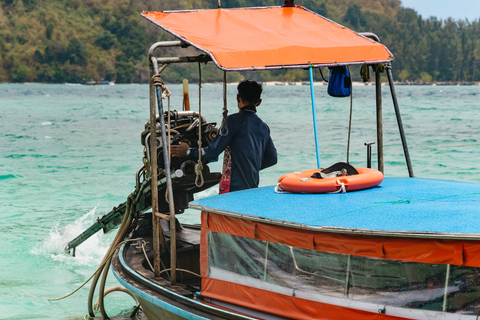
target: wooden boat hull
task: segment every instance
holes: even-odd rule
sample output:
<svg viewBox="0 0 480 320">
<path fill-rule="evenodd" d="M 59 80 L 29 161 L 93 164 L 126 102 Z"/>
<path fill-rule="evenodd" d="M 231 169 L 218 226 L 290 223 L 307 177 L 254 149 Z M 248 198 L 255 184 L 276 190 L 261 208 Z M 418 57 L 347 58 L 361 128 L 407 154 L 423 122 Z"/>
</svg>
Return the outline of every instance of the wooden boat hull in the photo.
<svg viewBox="0 0 480 320">
<path fill-rule="evenodd" d="M 149 320 L 179 320 L 190 319 L 194 320 L 201 319 L 221 319 L 223 318 L 213 317 L 211 314 L 191 308 L 172 298 L 176 295 L 173 291 L 163 288 L 159 285 L 145 278 L 142 278 L 139 274 L 135 275 L 130 268 L 120 261 L 120 259 L 117 253 L 112 262 L 112 267 L 113 273 L 121 285 L 122 285 L 130 291 L 135 294 L 142 307 L 144 313 Z M 178 296 L 175 298 L 182 300 Z"/>
<path fill-rule="evenodd" d="M 188 319 L 172 312 L 167 311 L 166 309 L 158 307 L 157 305 L 148 301 L 137 296 L 142 307 L 143 311 L 146 316 L 148 320 L 158 320 L 162 319 L 167 320 L 179 320 Z"/>
<path fill-rule="evenodd" d="M 226 319 L 240 320 L 255 319 L 265 319 L 280 320 L 285 318 L 277 317 L 251 317 L 240 314 L 240 313 L 210 304 L 208 302 L 195 299 L 194 293 L 188 290 L 181 284 L 172 286 L 168 280 L 161 278 L 155 278 L 152 272 L 142 267 L 143 257 L 143 253 L 137 254 L 127 249 L 123 246 L 115 255 L 112 261 L 112 270 L 114 275 L 120 284 L 136 295 L 140 303 L 145 314 L 149 320 L 177 320 L 181 319 L 198 320 L 211 319 L 215 320 Z M 181 262 L 185 260 L 181 253 L 177 256 Z M 193 253 L 188 251 L 184 254 L 189 256 Z M 150 243 L 152 239 L 148 239 Z"/>
<path fill-rule="evenodd" d="M 181 294 L 182 290 L 178 288 L 172 288 L 166 280 L 148 278 L 130 268 L 122 257 L 125 253 L 123 247 L 115 256 L 112 262 L 113 273 L 121 284 L 136 295 L 148 320 L 171 320 L 189 319 L 193 320 L 206 319 L 236 319 L 240 320 L 253 319 L 266 319 L 273 320 L 288 319 L 282 317 L 232 305 L 227 303 L 206 299 L 197 299 L 190 297 L 186 294 Z M 373 318 L 378 320 L 423 319 L 436 319 L 459 320 L 476 319 L 476 316 L 471 315 L 451 314 L 426 310 L 413 309 L 401 311 L 402 316 L 387 314 L 392 311 L 391 307 L 386 315 L 384 309 L 375 309 L 372 303 L 369 311 L 364 309 L 365 305 L 357 305 L 351 300 L 348 306 L 344 305 L 324 304 L 315 311 L 319 317 L 298 319 L 323 319 L 327 320 L 346 319 L 363 319 L 368 320 Z M 258 297 L 262 293 L 252 288 L 252 292 Z"/>
<path fill-rule="evenodd" d="M 228 279 L 238 281 L 241 277 L 243 285 L 230 287 L 227 291 L 223 284 L 207 294 L 213 281 L 224 282 L 220 276 L 229 274 L 228 270 L 221 271 L 218 265 L 209 266 L 211 278 L 202 279 L 206 284 L 200 289 L 200 278 L 189 282 L 188 275 L 176 273 L 180 283 L 172 287 L 169 281 L 163 278 L 155 278 L 145 263 L 145 255 L 133 245 L 125 244 L 115 256 L 112 262 L 113 273 L 119 282 L 130 291 L 136 295 L 148 320 L 191 319 L 267 319 L 271 320 L 298 319 L 323 319 L 328 320 L 345 319 L 368 320 L 373 317 L 378 320 L 421 319 L 440 319 L 459 320 L 476 319 L 476 315 L 457 314 L 448 312 L 435 311 L 435 305 L 447 300 L 447 306 L 464 306 L 469 308 L 477 306 L 471 295 L 478 295 L 479 282 L 475 277 L 475 268 L 470 272 L 466 269 L 452 266 L 457 274 L 451 283 L 462 283 L 460 290 L 450 286 L 446 289 L 436 288 L 437 282 L 449 281 L 441 277 L 444 269 L 450 270 L 450 266 L 438 264 L 424 265 L 410 262 L 400 268 L 400 261 L 363 257 L 352 258 L 349 264 L 355 275 L 355 295 L 360 298 L 362 291 L 365 293 L 373 279 L 378 283 L 378 294 L 365 296 L 364 300 L 348 299 L 333 295 L 336 285 L 328 284 L 329 279 L 337 278 L 345 266 L 339 260 L 350 258 L 346 255 L 340 255 L 321 250 L 315 252 L 328 260 L 328 272 L 318 284 L 320 291 L 299 290 L 292 296 L 285 292 L 266 292 L 269 283 L 263 283 L 261 287 L 255 287 L 256 279 L 247 283 L 242 280 L 249 280 L 240 274 Z M 179 268 L 185 267 L 190 263 L 188 259 L 199 260 L 197 252 L 200 248 L 195 239 L 188 245 L 184 245 L 188 238 L 195 238 L 200 235 L 198 228 L 190 231 L 187 226 L 180 234 L 180 248 L 190 248 L 178 254 Z M 308 281 L 308 275 L 305 271 L 315 253 L 297 247 L 295 255 L 300 259 L 295 262 L 296 274 L 303 274 L 302 281 Z M 237 297 L 240 302 L 246 292 L 264 307 L 262 313 L 244 301 L 236 305 L 224 297 L 226 292 L 229 297 Z M 286 311 L 291 303 L 298 305 L 301 301 L 307 303 L 310 315 L 293 316 Z M 422 283 L 436 282 L 423 288 L 406 287 L 400 291 L 392 290 L 390 298 L 381 294 L 389 292 L 388 288 L 403 288 L 402 280 L 409 277 L 409 284 L 417 286 Z M 396 274 L 383 273 L 387 264 L 398 265 Z M 379 262 L 380 269 L 373 268 L 362 276 L 358 272 L 372 267 L 368 264 Z M 259 241 L 254 239 L 239 239 L 251 248 L 253 243 Z M 258 236 L 265 239 L 264 226 L 258 225 Z M 418 294 L 427 295 L 431 297 L 423 302 L 423 298 L 408 298 Z M 209 218 L 210 233 L 218 223 Z M 231 243 L 226 241 L 230 236 L 224 234 L 218 243 Z M 391 301 L 400 301 L 408 299 L 408 307 Z M 388 282 L 381 286 L 380 278 L 385 276 Z M 235 225 L 247 230 L 239 221 L 235 221 Z M 288 238 L 292 237 L 285 229 L 283 234 Z M 330 293 L 321 290 L 324 286 L 330 289 Z M 283 309 L 275 303 L 282 300 Z M 151 237 L 145 237 L 146 242 L 151 243 Z M 213 246 L 216 238 L 211 237 L 210 241 Z M 282 246 L 276 245 L 276 249 L 282 251 Z M 349 236 L 343 234 L 344 242 Z M 385 242 L 387 237 L 380 236 Z M 270 242 L 272 251 L 275 246 Z M 443 298 L 448 292 L 448 299 Z M 192 285 L 199 288 L 191 289 Z M 459 271 L 466 276 L 459 275 Z"/>
</svg>

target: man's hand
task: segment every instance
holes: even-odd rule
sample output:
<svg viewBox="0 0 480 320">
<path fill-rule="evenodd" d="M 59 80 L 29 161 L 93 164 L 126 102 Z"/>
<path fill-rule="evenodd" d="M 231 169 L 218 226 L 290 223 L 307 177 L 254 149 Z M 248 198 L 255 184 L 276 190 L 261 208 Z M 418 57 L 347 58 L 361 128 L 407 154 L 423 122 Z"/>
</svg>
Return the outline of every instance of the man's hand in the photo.
<svg viewBox="0 0 480 320">
<path fill-rule="evenodd" d="M 172 157 L 187 157 L 187 155 L 186 153 L 189 148 L 189 146 L 188 144 L 183 142 L 179 142 L 179 145 L 172 145 L 170 146 L 171 150 L 171 153 Z"/>
</svg>

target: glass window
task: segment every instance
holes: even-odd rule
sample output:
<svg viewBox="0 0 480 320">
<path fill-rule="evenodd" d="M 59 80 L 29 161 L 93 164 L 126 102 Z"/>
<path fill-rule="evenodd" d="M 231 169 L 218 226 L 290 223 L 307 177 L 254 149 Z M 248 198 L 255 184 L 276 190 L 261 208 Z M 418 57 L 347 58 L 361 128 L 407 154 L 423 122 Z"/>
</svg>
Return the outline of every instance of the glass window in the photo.
<svg viewBox="0 0 480 320">
<path fill-rule="evenodd" d="M 390 306 L 476 315 L 480 315 L 480 268 L 409 262 L 338 254 L 293 247 L 281 244 L 214 232 L 209 232 L 209 269 L 211 278 L 222 277 L 228 281 L 233 281 L 285 294 L 294 294 L 298 292 L 309 294 L 350 299 L 356 301 L 378 305 Z M 231 277 L 231 272 L 243 277 Z"/>
<path fill-rule="evenodd" d="M 431 310 L 438 311 L 442 311 L 445 281 L 447 266 L 445 265 L 428 264 L 372 258 L 352 256 L 350 268 L 351 280 L 349 284 L 348 297 L 354 300 L 379 304 L 402 307 Z"/>
</svg>

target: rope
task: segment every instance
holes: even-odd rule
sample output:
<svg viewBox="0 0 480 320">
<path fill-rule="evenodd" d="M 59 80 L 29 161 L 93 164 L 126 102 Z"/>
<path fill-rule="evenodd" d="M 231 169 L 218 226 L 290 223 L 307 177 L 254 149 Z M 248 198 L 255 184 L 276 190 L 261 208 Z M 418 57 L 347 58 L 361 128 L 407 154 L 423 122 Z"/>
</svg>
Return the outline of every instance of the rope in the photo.
<svg viewBox="0 0 480 320">
<path fill-rule="evenodd" d="M 280 187 L 280 183 L 277 183 L 277 184 L 274 189 L 274 192 L 277 193 L 291 193 L 284 190 Z"/>
<path fill-rule="evenodd" d="M 106 290 L 104 296 L 108 295 L 109 293 L 117 291 L 123 292 L 127 294 L 132 297 L 138 306 L 139 302 L 138 299 L 136 297 L 133 293 L 129 291 L 125 288 L 117 286 L 118 287 L 112 287 Z M 95 303 L 94 308 L 96 310 L 100 309 L 99 308 L 99 304 L 98 306 L 99 300 L 99 298 L 98 297 Z"/>
<path fill-rule="evenodd" d="M 146 243 L 143 239 L 142 242 L 142 250 L 146 259 L 147 262 L 150 267 L 152 272 L 154 272 L 154 268 L 151 263 L 145 250 L 145 245 Z"/>
<path fill-rule="evenodd" d="M 88 297 L 88 309 L 90 317 L 94 317 L 93 304 L 93 298 L 95 291 L 96 286 L 103 270 L 105 276 L 108 270 L 112 256 L 119 244 L 126 234 L 131 224 L 131 213 L 134 207 L 132 197 L 133 199 L 134 194 L 131 194 L 127 200 L 127 208 L 118 232 L 113 241 L 110 247 L 102 261 L 99 269 L 96 273 L 91 285 Z M 105 314 L 104 308 L 103 297 L 101 297 L 100 302 L 100 307 L 102 315 L 105 319 L 109 317 Z M 103 294 L 102 285 L 100 288 L 100 296 L 104 295 Z M 102 283 L 107 279 L 102 279 Z"/>
<path fill-rule="evenodd" d="M 117 235 L 118 241 L 116 237 L 112 246 L 116 246 L 115 247 L 109 257 L 106 259 L 103 271 L 103 273 L 99 289 L 99 304 L 100 311 L 104 319 L 109 319 L 108 315 L 106 314 L 104 302 L 105 291 L 105 287 L 108 274 L 108 270 L 109 270 L 114 253 L 118 247 L 118 243 L 125 242 L 120 240 L 124 238 L 131 226 L 132 219 L 130 218 L 133 216 L 135 209 L 134 201 L 132 201 L 128 210 L 128 216 L 124 225 L 120 229 Z M 89 307 L 91 307 L 91 303 L 89 300 Z"/>
<path fill-rule="evenodd" d="M 47 301 L 59 301 L 71 296 L 77 292 L 83 287 L 101 270 L 103 270 L 104 264 L 103 262 L 92 275 L 76 289 L 70 293 L 62 297 L 56 298 L 50 298 L 38 297 L 19 287 L 14 287 L 17 289 L 21 291 L 34 298 L 41 299 Z M 115 248 L 114 252 L 125 242 L 135 241 L 138 239 L 134 239 L 130 240 L 126 240 L 122 242 Z"/>
<path fill-rule="evenodd" d="M 161 88 L 162 92 L 162 99 L 164 99 L 168 97 L 168 116 L 167 114 L 168 120 L 168 125 L 167 123 L 168 128 L 168 132 L 167 136 L 168 144 L 167 148 L 168 152 L 169 158 L 171 161 L 170 143 L 171 145 L 170 134 L 170 127 L 169 129 L 170 123 L 170 100 L 171 92 L 165 84 L 160 74 L 156 74 L 152 76 L 151 81 L 152 82 L 154 86 L 158 86 Z M 168 196 L 168 187 L 165 192 L 165 198 L 167 203 L 169 203 Z M 162 116 L 164 115 L 160 115 L 158 116 Z"/>
<path fill-rule="evenodd" d="M 160 86 L 162 90 L 162 99 L 166 99 L 165 98 L 170 96 L 171 94 L 170 90 L 168 88 L 164 83 L 163 79 L 162 79 L 160 74 L 156 74 L 152 76 L 151 80 L 154 86 Z"/>
<path fill-rule="evenodd" d="M 339 184 L 340 188 L 339 190 L 332 192 L 328 192 L 332 194 L 337 193 L 346 193 L 346 191 L 345 184 L 339 180 L 337 178 L 337 184 Z"/>
<path fill-rule="evenodd" d="M 223 116 L 222 122 L 219 130 L 219 134 L 222 136 L 226 136 L 228 133 L 228 128 L 226 125 L 228 112 L 227 103 L 227 80 L 226 71 L 224 71 L 223 88 L 223 99 L 224 103 L 222 116 Z M 222 130 L 226 130 L 225 132 Z"/>
<path fill-rule="evenodd" d="M 152 272 L 154 272 L 154 269 L 151 263 L 145 250 L 145 245 L 146 243 L 143 239 L 142 241 L 142 250 L 146 259 L 147 262 Z M 175 270 L 192 274 L 198 277 L 202 277 L 200 275 L 194 272 L 188 270 L 182 269 L 178 269 L 178 268 Z M 159 273 L 161 274 L 165 272 L 171 271 L 171 268 L 166 269 L 166 268 Z"/>
<path fill-rule="evenodd" d="M 351 83 L 350 107 L 349 128 L 348 132 L 347 149 L 347 157 L 346 162 L 348 165 L 349 161 L 349 153 L 350 149 L 351 133 L 352 122 L 353 106 L 353 86 Z M 347 69 L 351 78 L 351 73 L 349 68 L 347 65 Z"/>
<path fill-rule="evenodd" d="M 201 66 L 200 62 L 198 63 L 199 69 L 199 123 L 198 144 L 199 157 L 195 167 L 195 171 L 196 175 L 195 184 L 198 188 L 202 187 L 204 185 L 203 168 L 203 164 L 201 159 L 202 157 L 202 127 L 201 100 L 201 90 L 202 86 L 201 79 Z"/>
</svg>

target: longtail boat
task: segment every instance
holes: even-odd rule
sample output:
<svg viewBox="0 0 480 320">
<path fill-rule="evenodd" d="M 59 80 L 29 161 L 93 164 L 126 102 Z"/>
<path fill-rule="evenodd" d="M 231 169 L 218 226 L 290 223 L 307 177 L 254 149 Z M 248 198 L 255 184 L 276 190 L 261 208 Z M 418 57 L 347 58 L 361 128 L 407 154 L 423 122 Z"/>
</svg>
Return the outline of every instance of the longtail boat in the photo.
<svg viewBox="0 0 480 320">
<path fill-rule="evenodd" d="M 139 302 L 148 319 L 478 319 L 480 313 L 480 235 L 477 223 L 480 212 L 480 184 L 414 178 L 391 72 L 393 56 L 374 34 L 355 32 L 302 7 L 287 3 L 279 7 L 143 12 L 142 16 L 179 40 L 154 43 L 149 50 L 150 81 L 150 119 L 141 138 L 146 150 L 145 163 L 137 172 L 136 188 L 127 201 L 99 220 L 97 224 L 69 244 L 67 250 L 74 250 L 84 239 L 101 228 L 111 229 L 120 223 L 120 229 L 101 266 L 104 271 L 100 288 L 100 309 L 104 318 L 108 317 L 103 306 L 104 286 L 107 271 L 111 263 L 115 277 Z M 378 172 L 383 172 L 383 156 L 381 74 L 386 72 L 395 110 L 409 175 L 403 178 L 382 177 L 377 184 L 361 190 L 349 191 L 348 181 L 341 176 L 333 177 L 338 189 L 330 193 L 287 192 L 275 185 L 222 194 L 193 201 L 193 194 L 219 183 L 221 173 L 210 172 L 206 162 L 170 157 L 166 146 L 187 140 L 192 146 L 205 147 L 215 138 L 218 128 L 204 119 L 200 111 L 166 111 L 162 96 L 169 96 L 161 77 L 162 71 L 172 63 L 205 63 L 211 61 L 224 72 L 299 68 L 309 70 L 312 88 L 312 71 L 317 68 L 359 65 L 374 69 L 376 87 Z M 157 57 L 158 48 L 196 48 L 201 52 L 198 56 Z M 189 207 L 201 211 L 201 225 L 182 225 L 175 217 Z M 93 316 L 92 300 L 101 272 L 94 279 L 89 299 L 89 314 Z M 317 165 L 321 167 L 317 146 Z M 315 113 L 313 90 L 311 104 Z"/>
</svg>

